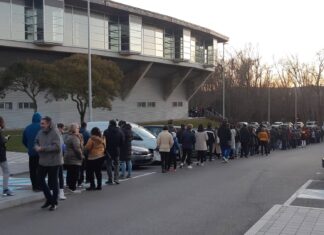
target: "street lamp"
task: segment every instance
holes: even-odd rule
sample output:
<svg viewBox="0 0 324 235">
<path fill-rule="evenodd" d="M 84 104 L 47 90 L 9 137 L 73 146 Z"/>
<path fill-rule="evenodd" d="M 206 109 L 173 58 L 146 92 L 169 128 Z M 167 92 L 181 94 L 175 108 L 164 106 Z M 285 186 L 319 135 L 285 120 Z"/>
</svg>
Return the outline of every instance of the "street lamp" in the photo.
<svg viewBox="0 0 324 235">
<path fill-rule="evenodd" d="M 270 84 L 269 82 L 268 89 L 268 122 L 270 125 L 271 121 L 270 123 L 271 119 L 270 121 L 271 117 L 271 89 Z"/>
<path fill-rule="evenodd" d="M 298 118 L 298 101 L 297 97 L 298 99 L 297 94 L 297 83 L 295 86 L 295 124 L 298 120 L 297 121 Z"/>
<path fill-rule="evenodd" d="M 88 92 L 89 98 L 88 96 L 89 108 L 89 121 L 91 121 L 93 120 L 92 95 L 92 74 L 91 65 L 92 67 L 91 58 L 91 30 L 90 25 L 91 21 L 90 8 L 90 0 L 87 0 L 88 21 Z"/>
</svg>

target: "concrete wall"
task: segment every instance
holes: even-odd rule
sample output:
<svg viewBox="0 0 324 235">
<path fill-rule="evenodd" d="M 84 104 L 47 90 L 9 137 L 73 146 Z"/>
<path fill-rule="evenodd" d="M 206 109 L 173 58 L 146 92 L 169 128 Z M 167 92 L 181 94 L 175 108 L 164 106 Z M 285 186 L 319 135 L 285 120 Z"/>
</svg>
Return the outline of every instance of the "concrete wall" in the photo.
<svg viewBox="0 0 324 235">
<path fill-rule="evenodd" d="M 112 110 L 94 109 L 94 120 L 99 121 L 108 120 L 114 118 L 122 119 L 132 122 L 157 121 L 161 120 L 187 118 L 188 104 L 183 86 L 179 86 L 168 100 L 163 100 L 162 88 L 160 89 L 162 81 L 160 79 L 148 78 L 144 78 L 136 84 L 129 95 L 125 100 L 117 99 L 112 103 Z M 8 129 L 23 128 L 31 121 L 31 117 L 33 114 L 33 110 L 29 109 L 24 110 L 18 109 L 18 102 L 31 102 L 27 96 L 22 93 L 17 92 L 13 92 L 8 94 L 4 100 L 0 100 L 0 102 L 13 102 L 13 110 L 0 110 L 0 116 L 3 116 L 6 122 Z M 38 111 L 44 115 L 51 116 L 55 122 L 61 122 L 66 124 L 74 122 L 79 122 L 79 116 L 75 105 L 71 100 L 66 101 L 46 103 L 43 95 L 40 95 L 38 99 Z M 137 102 L 156 102 L 156 107 L 152 108 L 148 107 L 144 108 L 137 108 Z M 180 102 L 184 103 L 182 107 L 173 107 L 173 102 Z"/>
</svg>

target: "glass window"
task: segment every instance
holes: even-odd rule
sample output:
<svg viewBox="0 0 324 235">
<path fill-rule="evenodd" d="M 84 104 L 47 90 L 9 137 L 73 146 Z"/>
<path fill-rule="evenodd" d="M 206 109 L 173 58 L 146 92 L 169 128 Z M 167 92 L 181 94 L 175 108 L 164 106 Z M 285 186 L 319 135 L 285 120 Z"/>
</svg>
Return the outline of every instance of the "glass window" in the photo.
<svg viewBox="0 0 324 235">
<path fill-rule="evenodd" d="M 173 59 L 174 57 L 174 36 L 172 31 L 170 30 L 165 30 L 164 35 L 164 41 L 163 45 L 164 51 L 164 57 L 168 59 Z"/>
<path fill-rule="evenodd" d="M 103 14 L 99 14 L 91 13 L 91 47 L 95 48 L 104 49 L 105 49 L 105 31 L 106 33 L 105 26 L 107 25 L 105 22 L 105 17 Z"/>
<path fill-rule="evenodd" d="M 189 30 L 183 29 L 183 59 L 186 60 L 190 60 L 191 58 L 190 54 L 191 52 L 191 31 Z"/>
<path fill-rule="evenodd" d="M 179 106 L 178 105 L 178 102 L 172 102 L 172 106 L 175 107 Z"/>
<path fill-rule="evenodd" d="M 88 23 L 87 12 L 82 10 L 74 9 L 73 12 L 73 45 L 77 46 L 86 47 L 87 47 L 88 43 Z"/>
<path fill-rule="evenodd" d="M 200 40 L 196 40 L 196 62 L 202 64 L 204 63 L 205 59 L 205 54 L 204 56 L 205 52 L 204 43 Z"/>
<path fill-rule="evenodd" d="M 3 110 L 5 106 L 4 103 L 5 102 L 0 102 L 0 109 L 2 109 Z"/>
<path fill-rule="evenodd" d="M 11 27 L 12 39 L 15 40 L 25 40 L 25 1 L 23 0 L 14 0 L 12 4 L 12 14 Z"/>
<path fill-rule="evenodd" d="M 155 32 L 153 27 L 147 26 L 143 26 L 143 53 L 146 55 L 154 56 L 156 55 L 155 46 L 156 42 L 155 41 Z"/>
<path fill-rule="evenodd" d="M 138 16 L 133 15 L 129 15 L 129 19 L 130 41 L 130 50 L 133 51 L 142 53 L 142 18 Z"/>
<path fill-rule="evenodd" d="M 12 110 L 13 106 L 12 102 L 5 102 L 4 105 L 4 109 L 8 110 Z"/>
<path fill-rule="evenodd" d="M 156 29 L 155 33 L 155 37 L 156 51 L 156 56 L 161 57 L 163 57 L 163 30 L 159 29 Z"/>
<path fill-rule="evenodd" d="M 152 107 L 152 108 L 156 107 L 156 103 L 154 102 L 148 102 L 147 105 L 148 107 Z"/>
<path fill-rule="evenodd" d="M 65 7 L 64 14 L 64 44 L 68 46 L 72 46 L 73 44 L 73 21 L 72 8 L 70 7 Z"/>
<path fill-rule="evenodd" d="M 0 38 L 3 39 L 10 39 L 10 0 L 0 0 L 0 13 L 1 17 L 0 26 Z"/>
<path fill-rule="evenodd" d="M 183 106 L 183 102 L 178 102 L 177 105 L 178 107 L 182 107 Z"/>
<path fill-rule="evenodd" d="M 110 17 L 109 20 L 108 24 L 109 28 L 109 38 L 108 36 L 109 44 L 109 49 L 113 51 L 119 51 L 120 32 L 119 21 L 118 17 Z"/>
<path fill-rule="evenodd" d="M 138 102 L 137 105 L 137 107 L 141 108 L 145 108 L 146 106 L 146 102 Z"/>
<path fill-rule="evenodd" d="M 44 24 L 45 33 L 44 37 L 45 41 L 62 43 L 63 41 L 63 30 L 64 32 L 63 25 L 63 16 L 64 12 L 63 8 L 45 5 L 45 26 Z"/>
<path fill-rule="evenodd" d="M 191 57 L 190 61 L 192 62 L 196 62 L 196 39 L 192 37 L 191 38 Z"/>
</svg>

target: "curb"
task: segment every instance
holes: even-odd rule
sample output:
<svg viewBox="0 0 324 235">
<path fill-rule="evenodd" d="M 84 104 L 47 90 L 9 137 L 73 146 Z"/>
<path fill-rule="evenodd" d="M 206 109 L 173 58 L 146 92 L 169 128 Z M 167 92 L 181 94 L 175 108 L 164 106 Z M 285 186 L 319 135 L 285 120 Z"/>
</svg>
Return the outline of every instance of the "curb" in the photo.
<svg viewBox="0 0 324 235">
<path fill-rule="evenodd" d="M 44 199 L 44 197 L 42 193 L 36 193 L 28 196 L 18 195 L 20 194 L 10 197 L 10 199 L 6 199 L 4 202 L 0 203 L 0 211 L 3 210 L 10 208 L 19 206 L 34 202 L 40 201 Z M 0 200 L 1 202 L 1 197 Z"/>
<path fill-rule="evenodd" d="M 253 235 L 257 234 L 257 233 L 268 221 L 282 206 L 283 205 L 274 205 L 263 217 L 248 230 L 244 235 Z"/>
</svg>

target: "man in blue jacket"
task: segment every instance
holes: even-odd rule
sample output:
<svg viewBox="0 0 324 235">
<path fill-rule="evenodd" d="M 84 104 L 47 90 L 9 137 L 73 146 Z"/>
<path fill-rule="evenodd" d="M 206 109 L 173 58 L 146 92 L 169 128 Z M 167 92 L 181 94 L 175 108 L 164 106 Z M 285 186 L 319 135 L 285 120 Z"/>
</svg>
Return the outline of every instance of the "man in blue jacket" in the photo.
<svg viewBox="0 0 324 235">
<path fill-rule="evenodd" d="M 182 137 L 182 145 L 183 153 L 181 161 L 180 168 L 182 168 L 183 167 L 185 162 L 187 163 L 188 167 L 188 169 L 192 169 L 192 162 L 191 160 L 193 148 L 196 141 L 195 136 L 195 135 L 192 131 L 193 126 L 191 124 L 187 124 L 187 129 L 183 132 Z"/>
<path fill-rule="evenodd" d="M 33 191 L 40 191 L 41 189 L 38 177 L 39 156 L 37 152 L 36 152 L 34 148 L 35 140 L 36 136 L 41 128 L 40 125 L 41 117 L 40 113 L 35 112 L 32 118 L 32 123 L 26 127 L 23 133 L 23 137 L 22 141 L 24 145 L 28 150 L 29 160 L 29 165 L 30 177 L 32 185 Z"/>
</svg>

